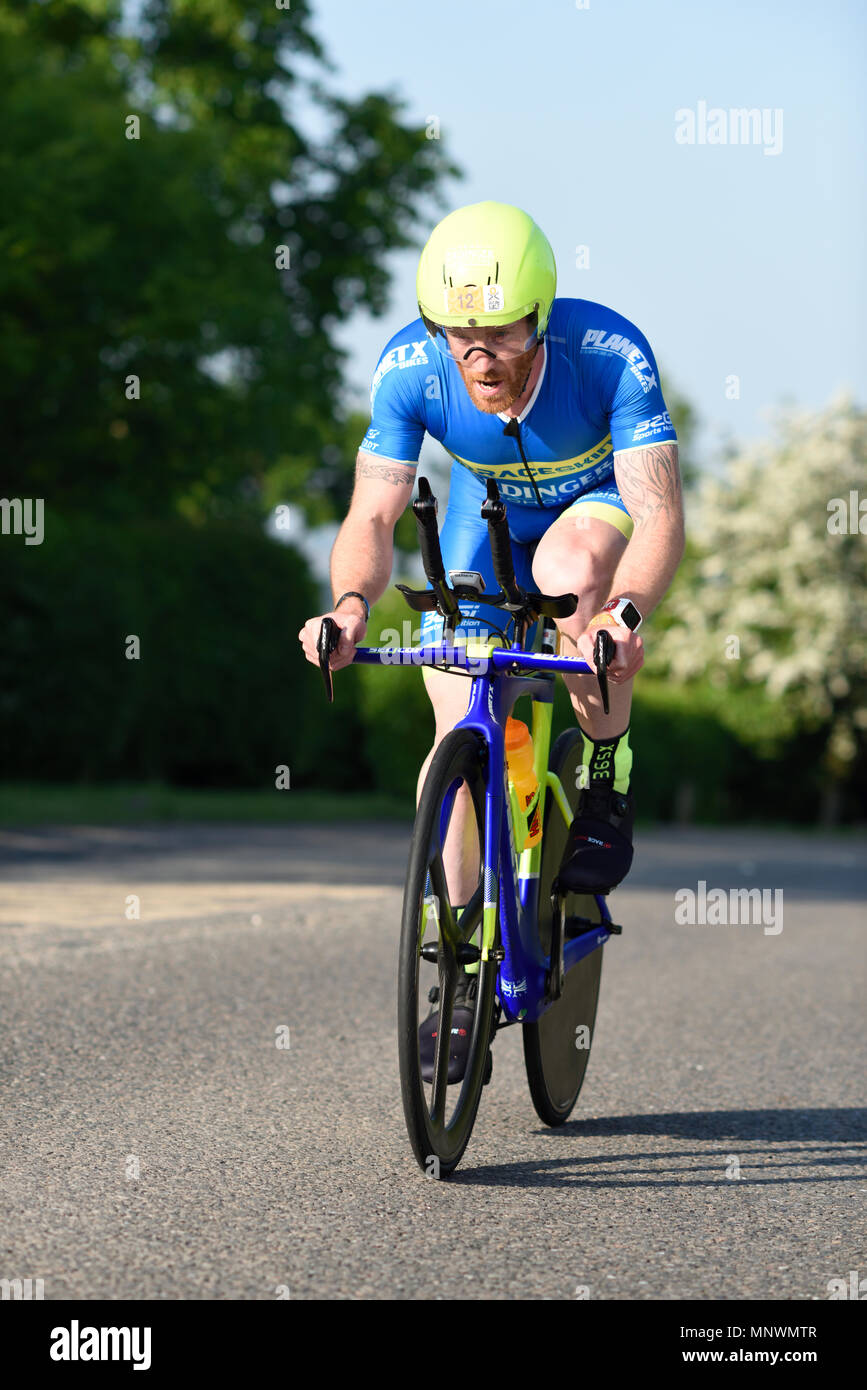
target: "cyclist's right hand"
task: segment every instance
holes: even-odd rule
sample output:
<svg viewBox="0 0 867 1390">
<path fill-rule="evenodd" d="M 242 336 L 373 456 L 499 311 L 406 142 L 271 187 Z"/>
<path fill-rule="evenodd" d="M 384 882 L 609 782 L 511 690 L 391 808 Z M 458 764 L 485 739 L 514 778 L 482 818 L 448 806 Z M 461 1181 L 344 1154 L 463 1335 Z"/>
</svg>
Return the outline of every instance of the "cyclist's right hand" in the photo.
<svg viewBox="0 0 867 1390">
<path fill-rule="evenodd" d="M 327 617 L 332 619 L 341 631 L 338 646 L 331 655 L 329 663 L 331 669 L 336 671 L 352 663 L 357 646 L 363 637 L 366 630 L 366 623 L 363 617 L 345 610 L 333 611 L 308 620 L 298 634 L 306 659 L 314 665 L 319 666 L 319 658 L 317 645 L 322 622 Z"/>
</svg>

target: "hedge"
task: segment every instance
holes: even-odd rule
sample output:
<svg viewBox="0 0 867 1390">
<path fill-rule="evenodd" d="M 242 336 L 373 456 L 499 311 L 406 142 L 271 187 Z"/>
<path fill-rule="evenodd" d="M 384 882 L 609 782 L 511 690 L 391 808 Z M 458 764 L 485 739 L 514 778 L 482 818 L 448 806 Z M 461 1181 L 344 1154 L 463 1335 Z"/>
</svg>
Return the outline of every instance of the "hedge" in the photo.
<svg viewBox="0 0 867 1390">
<path fill-rule="evenodd" d="M 0 536 L 0 571 L 5 621 L 0 653 L 0 778 L 52 782 L 159 782 L 176 786 L 273 788 L 277 765 L 289 766 L 291 787 L 395 793 L 412 803 L 420 767 L 431 745 L 435 725 L 419 667 L 355 667 L 336 674 L 334 704 L 327 704 L 318 670 L 302 657 L 296 634 L 306 619 L 321 610 L 322 600 L 302 555 L 249 524 L 132 521 L 123 526 L 47 514 L 43 544 L 28 547 L 21 536 Z M 821 755 L 825 731 L 796 735 L 784 705 L 753 691 L 723 691 L 703 684 L 680 688 L 643 672 L 637 680 L 632 722 L 633 772 L 639 815 L 645 819 L 816 821 L 823 795 Z M 394 630 L 411 643 L 419 620 L 391 588 L 373 610 L 365 643 L 380 646 Z M 556 683 L 554 733 L 575 722 L 565 687 Z M 862 814 L 851 791 L 841 809 L 845 819 Z M 127 659 L 128 639 L 134 636 L 141 646 L 138 659 Z"/>
<path fill-rule="evenodd" d="M 113 525 L 46 514 L 44 543 L 27 547 L 21 536 L 0 537 L 0 574 L 6 619 L 0 658 L 0 759 L 3 777 L 68 781 L 145 779 L 179 785 L 274 786 L 276 766 L 288 765 L 290 784 L 340 788 L 358 785 L 369 778 L 363 763 L 353 673 L 338 686 L 337 705 L 328 709 L 318 672 L 302 658 L 297 633 L 305 619 L 317 611 L 319 598 L 304 558 L 293 549 L 267 538 L 257 527 L 218 523 L 200 527 L 178 520 Z M 139 657 L 128 659 L 130 637 L 138 638 Z"/>
</svg>

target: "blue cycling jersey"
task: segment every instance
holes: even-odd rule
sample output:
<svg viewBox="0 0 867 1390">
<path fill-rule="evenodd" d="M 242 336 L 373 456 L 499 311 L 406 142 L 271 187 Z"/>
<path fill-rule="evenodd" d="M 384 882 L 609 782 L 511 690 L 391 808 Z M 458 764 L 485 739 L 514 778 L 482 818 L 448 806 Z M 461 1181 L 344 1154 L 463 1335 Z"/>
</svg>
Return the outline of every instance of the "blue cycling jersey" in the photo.
<svg viewBox="0 0 867 1390">
<path fill-rule="evenodd" d="M 503 434 L 510 416 L 484 413 L 473 406 L 456 363 L 433 348 L 419 317 L 390 339 L 376 367 L 371 390 L 371 423 L 359 448 L 377 457 L 416 464 L 425 430 L 478 479 L 495 478 L 508 507 L 557 508 L 613 479 L 613 452 L 677 440 L 661 390 L 655 360 L 646 338 L 629 320 L 605 306 L 579 299 L 555 299 L 544 341 L 544 365 L 532 397 L 519 418 L 520 436 Z"/>
</svg>

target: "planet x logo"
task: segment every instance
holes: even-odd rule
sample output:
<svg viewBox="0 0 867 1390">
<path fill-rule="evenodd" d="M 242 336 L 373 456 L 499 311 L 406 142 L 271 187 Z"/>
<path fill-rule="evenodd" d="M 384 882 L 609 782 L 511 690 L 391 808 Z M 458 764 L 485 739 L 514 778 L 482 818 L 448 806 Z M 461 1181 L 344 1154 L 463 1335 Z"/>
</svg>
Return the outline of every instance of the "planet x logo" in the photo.
<svg viewBox="0 0 867 1390">
<path fill-rule="evenodd" d="M 582 340 L 582 349 L 619 355 L 627 361 L 631 371 L 641 385 L 644 392 L 648 392 L 658 384 L 654 371 L 641 349 L 624 336 L 616 333 L 607 334 L 605 329 L 587 329 Z"/>
</svg>

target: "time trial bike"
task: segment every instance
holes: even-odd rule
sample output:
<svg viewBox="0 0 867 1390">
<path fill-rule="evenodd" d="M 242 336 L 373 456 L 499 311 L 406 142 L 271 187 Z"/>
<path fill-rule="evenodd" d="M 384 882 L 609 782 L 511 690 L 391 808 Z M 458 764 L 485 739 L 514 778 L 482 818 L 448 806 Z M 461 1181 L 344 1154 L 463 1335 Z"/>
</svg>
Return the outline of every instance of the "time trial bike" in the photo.
<svg viewBox="0 0 867 1390">
<path fill-rule="evenodd" d="M 456 1168 L 470 1139 L 484 1085 L 491 1078 L 493 1041 L 502 1028 L 521 1025 L 528 1086 L 538 1116 L 549 1126 L 563 1125 L 574 1108 L 585 1076 L 595 1024 L 604 944 L 622 929 L 612 921 L 603 895 L 561 891 L 557 876 L 580 789 L 587 782 L 578 727 L 562 732 L 551 747 L 555 673 L 595 674 L 583 660 L 558 655 L 556 619 L 572 615 L 578 603 L 576 594 L 544 595 L 523 590 L 515 576 L 505 504 L 491 479 L 481 513 L 487 524 L 498 593 L 486 593 L 478 572 L 444 571 L 436 519 L 437 503 L 424 477 L 413 505 L 428 590 L 396 585 L 414 612 L 437 610 L 443 620 L 443 641 L 416 648 L 357 648 L 354 661 L 385 666 L 426 665 L 471 679 L 467 713 L 435 749 L 417 806 L 404 893 L 399 958 L 398 1027 L 400 1080 L 406 1125 L 413 1152 L 426 1176 L 443 1178 Z M 507 720 L 520 697 L 530 697 L 534 775 L 539 794 L 526 805 L 511 779 L 505 737 Z M 475 887 L 459 916 L 453 908 L 444 863 L 444 848 L 450 824 L 462 839 L 467 862 L 478 864 Z M 454 1026 L 468 1011 L 454 1010 L 460 972 L 477 975 L 465 1071 L 461 1082 L 448 1083 Z M 501 607 L 508 616 L 499 637 L 481 643 L 457 641 L 463 602 Z M 319 629 L 318 654 L 329 700 L 333 698 L 330 658 L 341 631 L 328 617 Z M 604 628 L 597 635 L 593 658 L 604 707 L 608 713 L 607 669 L 615 646 Z M 436 1012 L 433 1076 L 423 1078 L 418 1027 Z M 532 626 L 538 627 L 536 651 L 523 645 Z"/>
</svg>

